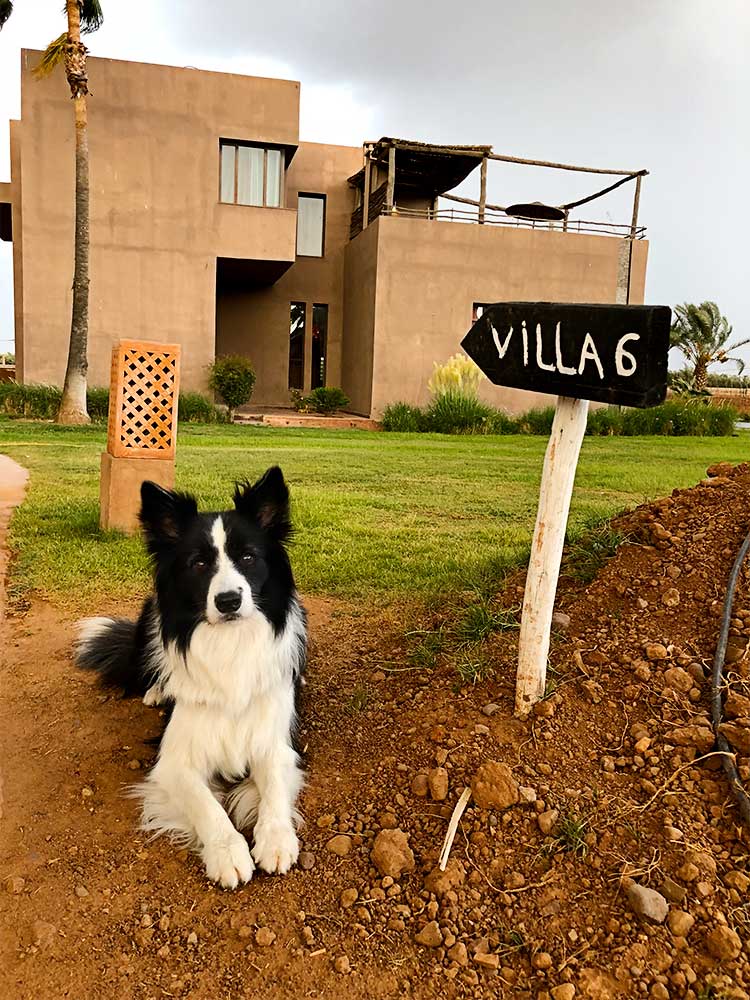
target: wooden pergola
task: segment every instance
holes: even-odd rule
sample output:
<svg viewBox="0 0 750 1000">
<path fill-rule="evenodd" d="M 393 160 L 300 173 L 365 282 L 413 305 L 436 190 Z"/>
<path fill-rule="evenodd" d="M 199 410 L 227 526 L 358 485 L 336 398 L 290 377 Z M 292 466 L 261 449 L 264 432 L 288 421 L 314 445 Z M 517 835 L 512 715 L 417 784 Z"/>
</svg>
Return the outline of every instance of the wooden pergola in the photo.
<svg viewBox="0 0 750 1000">
<path fill-rule="evenodd" d="M 478 224 L 485 223 L 488 211 L 513 214 L 521 218 L 535 218 L 509 212 L 507 207 L 488 203 L 486 199 L 488 161 L 498 161 L 520 165 L 617 177 L 615 181 L 583 198 L 553 208 L 560 213 L 564 231 L 568 226 L 568 215 L 571 210 L 593 201 L 630 182 L 635 181 L 629 238 L 634 239 L 638 233 L 638 217 L 642 178 L 648 174 L 648 170 L 628 170 L 593 167 L 524 158 L 494 153 L 491 146 L 445 146 L 384 137 L 379 140 L 364 142 L 364 167 L 349 179 L 350 185 L 362 191 L 362 203 L 352 216 L 352 235 L 364 228 L 379 215 L 393 213 L 399 192 L 426 197 L 436 204 L 438 196 L 454 202 L 476 207 Z M 480 196 L 477 200 L 446 193 L 463 181 L 478 165 L 480 169 Z M 373 190 L 373 170 L 381 166 L 387 173 L 386 181 Z M 516 206 L 533 211 L 534 206 Z"/>
</svg>

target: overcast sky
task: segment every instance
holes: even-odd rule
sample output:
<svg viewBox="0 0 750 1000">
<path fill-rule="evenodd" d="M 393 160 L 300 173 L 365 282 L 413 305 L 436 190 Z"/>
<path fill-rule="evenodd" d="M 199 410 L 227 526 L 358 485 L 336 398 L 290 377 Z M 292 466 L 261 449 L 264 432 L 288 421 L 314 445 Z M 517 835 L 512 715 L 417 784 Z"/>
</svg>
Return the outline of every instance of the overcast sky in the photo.
<svg viewBox="0 0 750 1000">
<path fill-rule="evenodd" d="M 651 240 L 646 302 L 659 304 L 715 299 L 740 336 L 750 336 L 750 308 L 744 298 L 750 278 L 747 238 L 750 147 L 750 0 L 631 0 L 626 4 L 595 0 L 529 0 L 515 4 L 473 0 L 458 5 L 440 0 L 385 0 L 368 5 L 342 0 L 256 4 L 243 0 L 149 0 L 133 18 L 131 4 L 102 0 L 106 24 L 87 40 L 93 55 L 301 80 L 301 139 L 354 145 L 386 135 L 431 142 L 492 144 L 496 152 L 555 161 L 651 171 L 642 188 L 641 219 Z M 20 115 L 19 56 L 21 47 L 42 48 L 63 29 L 60 0 L 16 0 L 16 10 L 0 36 L 0 180 L 10 179 L 6 120 Z M 603 178 L 489 164 L 488 199 L 504 205 L 516 200 L 570 201 L 598 187 Z M 0 242 L 0 351 L 12 346 L 11 246 Z M 630 221 L 630 185 L 586 210 L 586 217 Z M 478 189 L 478 176 L 464 186 L 471 195 Z"/>
</svg>

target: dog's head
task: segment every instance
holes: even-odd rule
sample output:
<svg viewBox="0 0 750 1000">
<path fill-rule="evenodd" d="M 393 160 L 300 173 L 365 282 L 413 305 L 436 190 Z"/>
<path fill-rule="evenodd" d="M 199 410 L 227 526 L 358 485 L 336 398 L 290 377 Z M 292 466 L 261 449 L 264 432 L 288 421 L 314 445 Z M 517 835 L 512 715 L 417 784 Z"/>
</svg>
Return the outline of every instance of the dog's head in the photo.
<svg viewBox="0 0 750 1000">
<path fill-rule="evenodd" d="M 196 501 L 191 495 L 166 490 L 149 481 L 142 483 L 140 518 L 148 549 L 155 563 L 158 594 L 178 603 L 184 614 L 214 625 L 248 618 L 258 611 L 267 611 L 267 605 L 278 603 L 279 589 L 288 590 L 291 584 L 291 574 L 283 546 L 291 531 L 289 516 L 289 492 L 280 469 L 272 466 L 254 485 L 247 482 L 237 485 L 234 496 L 234 509 L 220 513 L 199 514 Z"/>
</svg>

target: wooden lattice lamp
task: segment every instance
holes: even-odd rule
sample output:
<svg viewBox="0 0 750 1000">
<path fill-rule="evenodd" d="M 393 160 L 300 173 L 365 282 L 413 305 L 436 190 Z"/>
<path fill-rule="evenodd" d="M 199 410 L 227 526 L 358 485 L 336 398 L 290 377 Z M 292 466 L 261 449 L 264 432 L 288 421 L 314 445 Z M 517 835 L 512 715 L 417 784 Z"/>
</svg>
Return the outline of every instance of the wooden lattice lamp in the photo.
<svg viewBox="0 0 750 1000">
<path fill-rule="evenodd" d="M 180 345 L 122 339 L 113 345 L 112 356 L 107 447 L 101 458 L 100 523 L 104 529 L 117 529 L 130 533 L 137 531 L 141 483 L 148 479 L 166 488 L 173 488 L 178 409 Z"/>
</svg>

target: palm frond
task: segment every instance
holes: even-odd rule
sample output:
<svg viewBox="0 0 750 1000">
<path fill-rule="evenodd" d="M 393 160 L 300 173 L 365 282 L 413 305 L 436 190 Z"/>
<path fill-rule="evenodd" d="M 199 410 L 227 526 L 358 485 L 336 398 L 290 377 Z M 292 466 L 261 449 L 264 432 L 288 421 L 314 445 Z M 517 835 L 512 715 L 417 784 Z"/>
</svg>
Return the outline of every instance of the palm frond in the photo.
<svg viewBox="0 0 750 1000">
<path fill-rule="evenodd" d="M 11 15 L 13 10 L 13 0 L 0 0 L 0 30 L 7 21 Z"/>
<path fill-rule="evenodd" d="M 80 0 L 81 18 L 81 30 L 82 34 L 92 33 L 100 28 L 103 22 L 103 13 L 99 0 Z"/>
<path fill-rule="evenodd" d="M 43 78 L 47 76 L 54 70 L 56 66 L 64 61 L 65 55 L 65 47 L 68 40 L 68 32 L 63 32 L 59 37 L 49 43 L 43 54 L 39 63 L 33 70 L 33 75 L 37 78 Z"/>
</svg>

